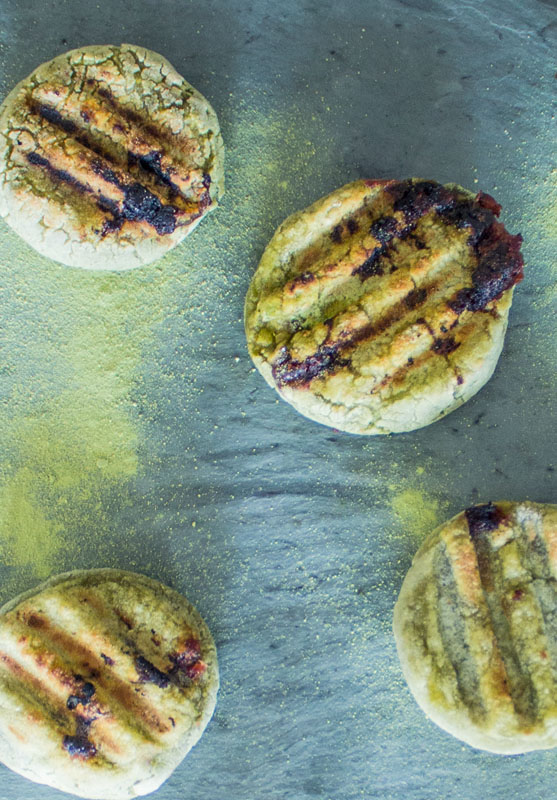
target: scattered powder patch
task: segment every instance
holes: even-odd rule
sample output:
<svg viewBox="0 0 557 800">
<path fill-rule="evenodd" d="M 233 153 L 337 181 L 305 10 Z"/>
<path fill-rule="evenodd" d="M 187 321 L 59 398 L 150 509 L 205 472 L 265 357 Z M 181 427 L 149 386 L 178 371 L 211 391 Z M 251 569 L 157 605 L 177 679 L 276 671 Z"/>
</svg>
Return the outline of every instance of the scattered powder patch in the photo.
<svg viewBox="0 0 557 800">
<path fill-rule="evenodd" d="M 389 487 L 391 492 L 390 503 L 392 511 L 400 525 L 404 528 L 406 532 L 417 539 L 422 539 L 438 526 L 442 521 L 443 516 L 439 501 L 433 497 L 428 495 L 422 490 L 414 488 L 408 488 L 398 491 L 394 485 Z"/>
<path fill-rule="evenodd" d="M 177 262 L 165 258 L 164 265 L 124 273 L 91 273 L 64 267 L 37 256 L 3 227 L 0 236 L 0 256 L 3 266 L 2 294 L 3 298 L 0 385 L 0 556 L 3 566 L 2 600 L 29 583 L 67 569 L 109 564 L 113 538 L 127 536 L 131 542 L 135 531 L 115 531 L 116 513 L 131 503 L 133 483 L 142 468 L 139 453 L 143 427 L 132 395 L 140 376 L 143 357 L 151 346 L 158 326 L 172 305 L 170 298 L 180 270 Z M 180 275 L 185 289 L 188 276 Z"/>
</svg>

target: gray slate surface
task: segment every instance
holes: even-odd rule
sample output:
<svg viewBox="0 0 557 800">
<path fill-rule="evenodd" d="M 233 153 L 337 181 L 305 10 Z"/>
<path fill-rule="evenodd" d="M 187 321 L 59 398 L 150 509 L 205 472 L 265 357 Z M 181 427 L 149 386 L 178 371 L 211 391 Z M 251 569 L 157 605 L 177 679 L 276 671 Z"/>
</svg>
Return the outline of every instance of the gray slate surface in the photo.
<svg viewBox="0 0 557 800">
<path fill-rule="evenodd" d="M 555 502 L 556 308 L 557 304 L 555 118 L 557 7 L 552 0 L 351 0 L 347 2 L 136 1 L 4 0 L 0 9 L 0 87 L 2 95 L 40 63 L 67 49 L 94 43 L 129 41 L 161 52 L 212 102 L 220 118 L 227 151 L 227 192 L 221 206 L 178 249 L 153 267 L 111 276 L 77 272 L 40 258 L 1 224 L 0 419 L 1 601 L 53 572 L 104 565 L 135 569 L 173 585 L 195 603 L 213 630 L 220 653 L 222 687 L 216 714 L 202 740 L 156 796 L 162 800 L 201 796 L 218 800 L 401 799 L 552 798 L 557 764 L 555 751 L 505 758 L 475 751 L 440 731 L 420 713 L 401 678 L 391 631 L 392 606 L 412 556 L 428 529 L 472 503 L 506 498 Z M 523 233 L 527 276 L 516 292 L 504 353 L 492 381 L 473 400 L 441 422 L 411 434 L 369 439 L 340 434 L 305 420 L 275 396 L 252 367 L 245 349 L 242 321 L 243 297 L 265 244 L 285 216 L 355 177 L 406 177 L 414 174 L 490 191 L 502 205 L 508 230 Z M 53 800 L 64 795 L 26 781 L 0 766 L 0 800 Z"/>
</svg>

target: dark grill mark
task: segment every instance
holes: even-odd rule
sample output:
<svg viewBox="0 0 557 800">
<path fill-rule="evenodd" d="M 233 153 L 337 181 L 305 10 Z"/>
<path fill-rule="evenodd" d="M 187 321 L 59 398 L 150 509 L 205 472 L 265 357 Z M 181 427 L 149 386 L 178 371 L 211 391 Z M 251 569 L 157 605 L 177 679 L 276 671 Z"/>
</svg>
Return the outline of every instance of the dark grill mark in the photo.
<svg viewBox="0 0 557 800">
<path fill-rule="evenodd" d="M 309 383 L 314 379 L 350 365 L 350 359 L 343 356 L 343 352 L 352 348 L 362 341 L 382 333 L 391 325 L 398 321 L 405 313 L 407 309 L 401 304 L 384 318 L 375 324 L 371 323 L 363 326 L 351 336 L 346 335 L 333 344 L 323 343 L 316 352 L 302 361 L 293 360 L 286 347 L 282 348 L 281 353 L 273 365 L 272 370 L 273 376 L 278 386 L 289 385 L 302 386 Z M 333 320 L 329 320 L 325 323 L 331 328 Z M 421 319 L 416 321 L 426 324 L 425 320 Z"/>
<path fill-rule="evenodd" d="M 166 688 L 170 681 L 168 675 L 167 675 L 156 667 L 147 659 L 144 656 L 138 655 L 135 660 L 135 668 L 141 682 L 148 683 L 152 683 L 156 685 L 160 688 Z"/>
<path fill-rule="evenodd" d="M 408 309 L 413 309 L 419 306 L 426 300 L 427 296 L 427 291 L 424 287 L 420 289 L 415 289 L 408 293 L 408 295 L 404 298 L 404 302 Z"/>
<path fill-rule="evenodd" d="M 305 272 L 297 276 L 292 283 L 295 285 L 298 284 L 306 285 L 316 280 L 316 276 L 310 272 Z"/>
<path fill-rule="evenodd" d="M 94 80 L 88 78 L 87 83 L 90 86 L 95 86 L 96 93 L 106 101 L 115 113 L 123 119 L 141 129 L 151 137 L 159 140 L 163 138 L 171 139 L 173 135 L 162 128 L 158 128 L 143 118 L 140 113 L 119 103 L 109 90 L 99 86 Z"/>
<path fill-rule="evenodd" d="M 55 168 L 48 159 L 34 152 L 26 154 L 27 161 L 32 165 L 41 167 L 45 169 L 50 178 L 56 183 L 66 183 L 79 192 L 85 194 L 92 194 L 91 188 L 74 178 L 69 172 Z"/>
<path fill-rule="evenodd" d="M 206 666 L 201 660 L 201 652 L 199 640 L 191 637 L 185 644 L 182 650 L 167 656 L 173 665 L 167 672 L 161 671 L 142 655 L 137 656 L 135 660 L 135 668 L 141 682 L 154 684 L 161 688 L 165 688 L 171 683 L 184 686 L 199 677 L 205 670 Z"/>
<path fill-rule="evenodd" d="M 376 248 L 366 260 L 352 271 L 352 275 L 358 275 L 363 280 L 364 280 L 372 276 L 376 276 L 383 275 L 384 271 L 380 263 L 378 263 L 380 258 L 385 253 L 385 247 L 381 246 Z"/>
<path fill-rule="evenodd" d="M 200 644 L 198 640 L 194 638 L 190 638 L 185 644 L 181 651 L 170 656 L 171 661 L 180 668 L 189 666 L 200 660 L 201 654 Z"/>
<path fill-rule="evenodd" d="M 393 207 L 395 211 L 401 211 L 407 224 L 414 223 L 434 208 L 439 211 L 455 203 L 455 194 L 438 183 L 430 181 L 413 182 L 409 180 L 398 182 L 385 188 L 393 199 Z"/>
<path fill-rule="evenodd" d="M 115 662 L 112 658 L 103 653 L 100 653 L 100 656 L 103 660 L 105 664 L 109 666 L 114 666 Z"/>
<path fill-rule="evenodd" d="M 350 217 L 347 221 L 347 227 L 350 234 L 352 235 L 357 231 L 359 226 L 357 222 L 354 218 Z"/>
<path fill-rule="evenodd" d="M 122 226 L 125 220 L 136 221 L 145 221 L 152 225 L 159 234 L 165 234 L 172 233 L 176 226 L 176 208 L 168 205 L 163 205 L 157 197 L 140 183 L 136 182 L 128 185 L 121 181 L 113 170 L 104 166 L 101 161 L 95 161 L 92 165 L 95 172 L 108 182 L 118 187 L 124 194 L 124 200 L 121 208 L 115 203 L 111 212 L 115 219 L 110 223 L 112 228 Z"/>
<path fill-rule="evenodd" d="M 128 162 L 130 166 L 139 164 L 143 170 L 152 174 L 162 183 L 171 189 L 172 193 L 176 195 L 181 194 L 179 187 L 172 180 L 169 173 L 162 168 L 161 163 L 161 159 L 162 155 L 161 151 L 152 151 L 145 155 L 138 155 L 132 151 L 128 151 Z"/>
<path fill-rule="evenodd" d="M 380 244 L 386 244 L 396 235 L 399 227 L 396 218 L 392 217 L 382 217 L 374 222 L 370 227 L 370 234 L 380 242 Z"/>
<path fill-rule="evenodd" d="M 382 217 L 371 224 L 369 232 L 379 243 L 363 262 L 352 269 L 351 275 L 358 275 L 362 281 L 373 276 L 383 275 L 388 266 L 391 272 L 396 271 L 396 258 L 386 262 L 381 258 L 387 255 L 395 240 L 403 240 L 414 233 L 419 221 L 424 215 L 433 210 L 446 225 L 469 231 L 468 243 L 474 250 L 477 260 L 477 265 L 472 275 L 472 286 L 459 291 L 447 304 L 458 315 L 466 309 L 479 311 L 522 278 L 522 258 L 519 251 L 522 237 L 509 235 L 495 217 L 501 208 L 490 196 L 481 193 L 471 199 L 432 181 L 405 181 L 386 184 L 385 191 L 391 196 L 394 210 L 402 213 L 403 221 L 391 216 Z M 366 325 L 353 335 L 331 342 L 328 338 L 313 354 L 302 360 L 293 359 L 285 346 L 271 367 L 277 386 L 303 386 L 324 375 L 351 364 L 344 352 L 365 339 L 381 334 L 388 326 L 402 317 L 406 310 L 414 310 L 427 300 L 427 289 L 413 289 L 396 310 L 380 323 Z M 432 352 L 446 357 L 460 346 L 453 336 L 439 337 L 425 319 L 421 319 L 433 338 Z M 337 225 L 330 234 L 334 240 L 341 235 L 342 226 Z M 419 237 L 414 237 L 419 250 L 427 246 Z M 457 384 L 463 383 L 462 377 L 457 375 Z M 447 333 L 447 328 L 443 325 L 442 332 Z M 459 323 L 456 319 L 451 328 Z"/>
<path fill-rule="evenodd" d="M 180 672 L 190 681 L 194 681 L 206 670 L 206 666 L 201 660 L 201 652 L 199 640 L 191 637 L 185 644 L 181 651 L 169 656 L 174 665 L 170 673 L 171 677 L 177 677 L 180 683 Z"/>
<path fill-rule="evenodd" d="M 70 134 L 74 134 L 77 130 L 77 126 L 70 120 L 66 119 L 55 109 L 49 106 L 42 104 L 33 104 L 32 110 L 33 110 L 37 113 L 44 119 Z"/>
<path fill-rule="evenodd" d="M 159 235 L 172 234 L 176 228 L 176 207 L 162 202 L 148 189 L 138 182 L 128 184 L 121 181 L 113 170 L 102 166 L 100 159 L 92 167 L 106 180 L 117 186 L 125 194 L 122 206 L 103 197 L 96 203 L 100 210 L 110 214 L 114 219 L 105 221 L 102 231 L 102 235 L 119 230 L 126 221 L 144 221 L 153 226 Z M 65 118 L 55 109 L 49 106 L 31 101 L 29 107 L 31 111 L 70 135 L 79 143 L 105 160 L 112 161 L 110 154 L 91 140 L 85 131 L 80 130 L 74 122 Z M 183 197 L 178 187 L 161 165 L 162 152 L 154 150 L 143 156 L 127 150 L 128 166 L 138 165 L 170 190 L 174 197 Z M 67 171 L 54 168 L 47 159 L 36 153 L 32 153 L 26 156 L 30 163 L 44 167 L 54 181 L 62 181 L 83 193 L 93 194 L 91 188 L 77 180 Z M 205 189 L 198 203 L 200 214 L 212 203 L 209 192 L 210 176 L 205 173 L 203 183 Z M 105 99 L 109 98 L 113 108 L 120 107 L 107 90 L 98 89 L 98 94 Z M 127 110 L 126 116 L 134 116 L 133 122 L 146 128 L 139 116 Z M 160 137 L 160 131 L 148 125 L 151 135 Z M 89 122 L 89 116 L 86 111 L 80 111 L 81 115 L 85 122 Z"/>
<path fill-rule="evenodd" d="M 433 344 L 431 349 L 437 354 L 442 355 L 448 355 L 459 347 L 461 343 L 457 343 L 453 337 L 449 336 L 443 338 L 436 338 Z"/>
<path fill-rule="evenodd" d="M 365 262 L 352 270 L 352 275 L 357 275 L 363 280 L 375 275 L 384 275 L 384 268 L 379 262 L 382 256 L 387 255 L 389 250 L 394 244 L 394 239 L 402 241 L 412 235 L 421 217 L 431 210 L 433 206 L 423 202 L 419 207 L 419 213 L 405 214 L 405 222 L 398 222 L 395 217 L 382 217 L 370 225 L 370 234 L 381 243 L 372 252 Z M 391 264 L 390 273 L 396 270 L 396 264 Z"/>
</svg>

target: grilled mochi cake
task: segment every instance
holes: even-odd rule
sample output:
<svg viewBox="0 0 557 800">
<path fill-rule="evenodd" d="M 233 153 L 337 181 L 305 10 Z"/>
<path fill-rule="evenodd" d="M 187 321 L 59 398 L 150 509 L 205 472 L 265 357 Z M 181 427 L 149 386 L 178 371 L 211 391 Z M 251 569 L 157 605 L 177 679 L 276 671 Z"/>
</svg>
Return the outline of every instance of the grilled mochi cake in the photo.
<svg viewBox="0 0 557 800">
<path fill-rule="evenodd" d="M 180 242 L 217 203 L 223 189 L 223 146 L 216 115 L 207 101 L 162 56 L 143 48 L 125 44 L 118 46 L 93 46 L 68 52 L 44 64 L 14 88 L 0 108 L 0 213 L 12 228 L 42 254 L 68 265 L 96 269 L 125 269 L 149 263 Z"/>
<path fill-rule="evenodd" d="M 489 380 L 502 348 L 514 284 L 522 278 L 521 236 L 511 236 L 497 219 L 501 207 L 486 193 L 473 194 L 457 185 L 414 179 L 402 181 L 356 181 L 341 188 L 283 222 L 268 245 L 248 290 L 245 307 L 246 332 L 250 356 L 269 384 L 301 413 L 318 422 L 356 434 L 380 434 L 413 430 L 431 423 L 464 403 Z"/>
<path fill-rule="evenodd" d="M 557 506 L 531 503 L 497 502 L 471 507 L 434 531 L 420 548 L 405 579 L 394 611 L 394 632 L 404 675 L 419 705 L 432 720 L 448 732 L 478 749 L 509 754 L 557 746 L 557 689 L 556 678 L 557 650 Z"/>
<path fill-rule="evenodd" d="M 65 573 L 8 603 L 0 612 L 0 762 L 31 780 L 83 797 L 115 800 L 147 794 L 160 786 L 202 734 L 212 714 L 219 685 L 215 646 L 205 623 L 187 600 L 166 586 L 137 574 L 117 570 L 103 569 Z"/>
</svg>

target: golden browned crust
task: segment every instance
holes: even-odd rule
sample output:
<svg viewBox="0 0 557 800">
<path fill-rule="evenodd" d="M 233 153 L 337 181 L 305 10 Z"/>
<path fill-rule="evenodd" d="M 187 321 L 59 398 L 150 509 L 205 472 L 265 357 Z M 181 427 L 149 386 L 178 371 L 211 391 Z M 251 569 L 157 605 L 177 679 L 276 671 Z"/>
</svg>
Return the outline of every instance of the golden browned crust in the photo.
<svg viewBox="0 0 557 800">
<path fill-rule="evenodd" d="M 223 190 L 223 148 L 217 118 L 207 101 L 161 56 L 146 49 L 124 44 L 117 46 L 93 46 L 66 53 L 41 66 L 11 92 L 0 108 L 0 212 L 11 226 L 38 251 L 65 264 L 97 269 L 124 269 L 150 262 L 181 241 L 216 204 Z"/>
<path fill-rule="evenodd" d="M 432 533 L 418 552 L 401 588 L 394 615 L 394 631 L 403 671 L 416 700 L 431 719 L 447 731 L 475 747 L 498 753 L 518 753 L 557 746 L 557 506 L 532 503 L 496 502 L 469 508 Z"/>
<path fill-rule="evenodd" d="M 218 671 L 214 641 L 200 616 L 186 599 L 161 583 L 133 573 L 107 569 L 74 572 L 61 575 L 8 603 L 0 612 L 0 761 L 27 778 L 88 798 L 130 798 L 152 792 L 164 781 L 199 738 L 213 713 L 218 685 Z"/>
<path fill-rule="evenodd" d="M 251 357 L 270 385 L 303 414 L 319 422 L 354 433 L 373 434 L 410 430 L 426 425 L 465 402 L 490 378 L 502 347 L 514 283 L 521 279 L 520 237 L 511 237 L 495 219 L 501 209 L 487 194 L 474 195 L 457 186 L 413 179 L 406 181 L 357 181 L 341 188 L 285 221 L 269 243 L 249 288 L 245 309 L 246 334 Z"/>
</svg>

